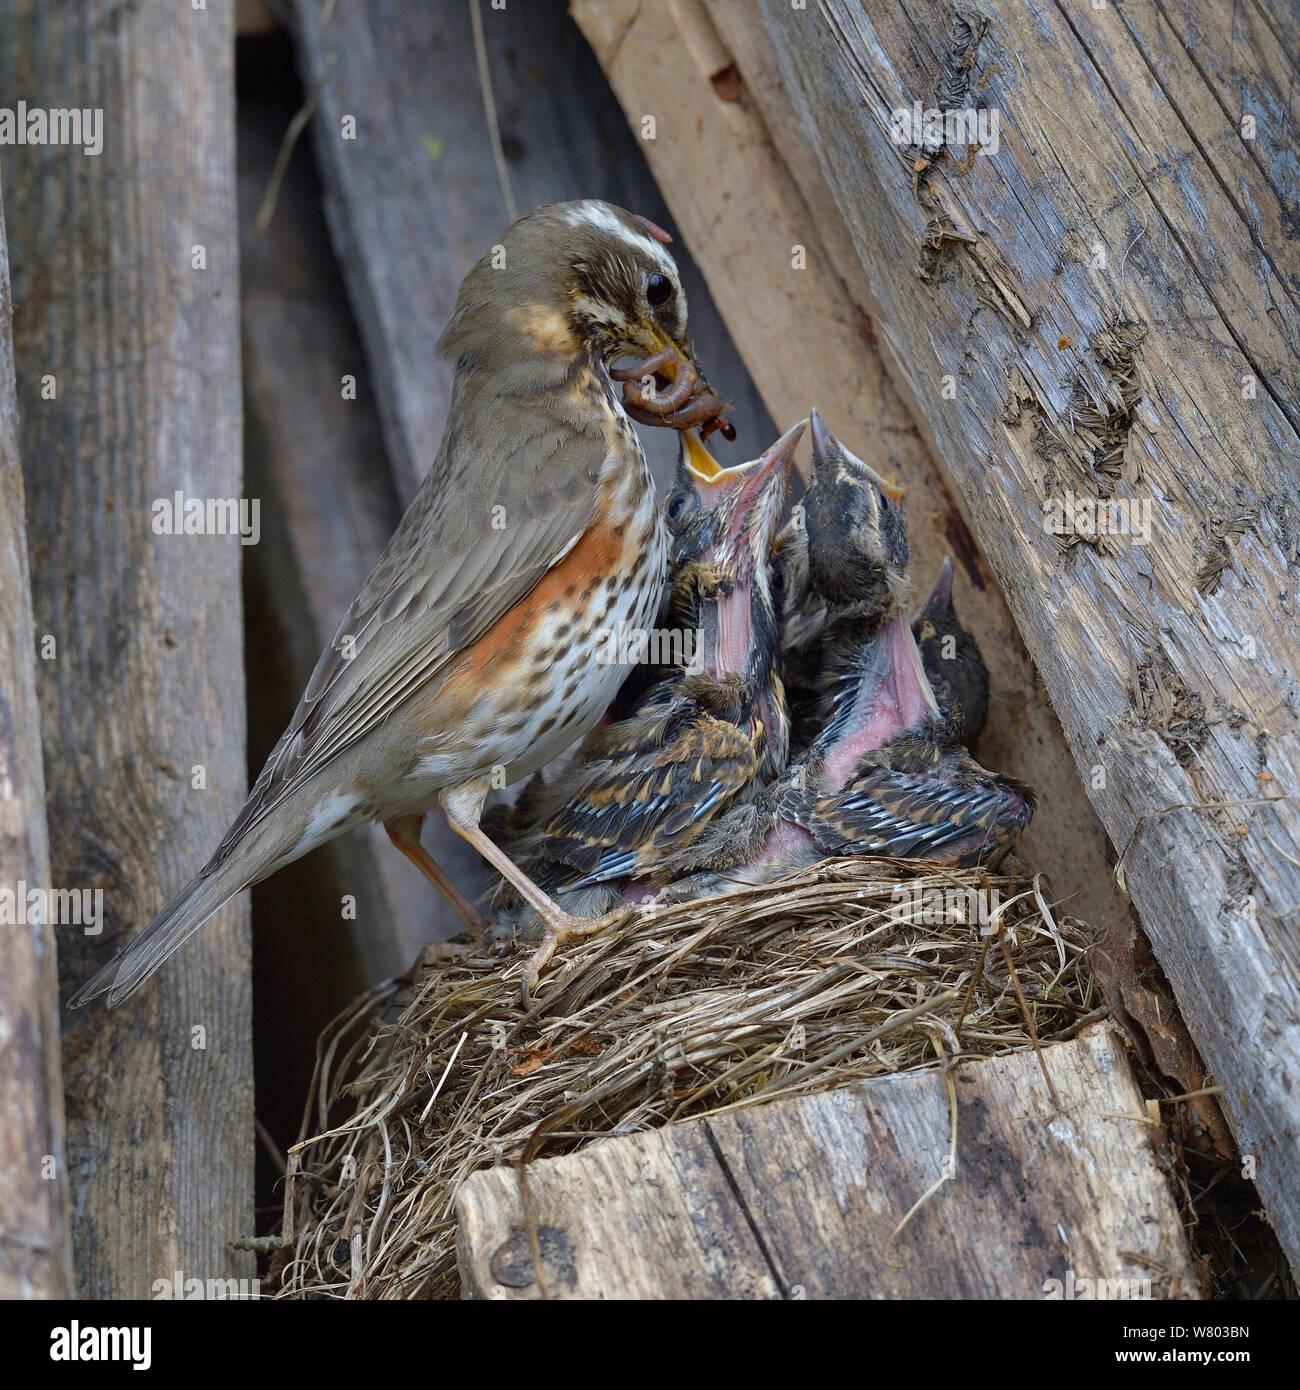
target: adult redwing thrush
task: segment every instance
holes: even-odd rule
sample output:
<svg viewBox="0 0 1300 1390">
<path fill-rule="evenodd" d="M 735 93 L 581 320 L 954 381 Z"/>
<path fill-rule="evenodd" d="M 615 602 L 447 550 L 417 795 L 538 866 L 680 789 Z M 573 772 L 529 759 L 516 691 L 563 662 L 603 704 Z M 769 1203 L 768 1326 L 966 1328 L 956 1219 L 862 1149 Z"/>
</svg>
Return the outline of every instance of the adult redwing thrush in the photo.
<svg viewBox="0 0 1300 1390">
<path fill-rule="evenodd" d="M 534 906 L 551 931 L 562 931 L 570 919 L 479 830 L 479 817 L 488 790 L 534 772 L 598 721 L 618 685 L 620 668 L 594 659 L 603 630 L 648 625 L 658 608 L 665 567 L 665 531 L 646 461 L 610 373 L 622 357 L 691 364 L 685 296 L 662 232 L 605 202 L 545 205 L 517 221 L 466 277 L 438 348 L 456 364 L 450 413 L 438 456 L 388 546 L 317 664 L 298 709 L 213 857 L 122 952 L 76 993 L 76 1005 L 106 992 L 110 1006 L 127 997 L 230 897 L 355 825 L 377 819 L 471 925 L 483 921 L 418 843 L 423 814 L 439 803 L 451 824 Z"/>
<path fill-rule="evenodd" d="M 721 471 L 697 439 L 687 435 L 666 510 L 674 554 L 672 593 L 664 612 L 676 632 L 694 634 L 698 647 L 688 654 L 682 643 L 679 668 L 653 686 L 626 717 L 592 732 L 579 759 L 541 793 L 529 784 L 532 823 L 503 841 L 514 859 L 532 869 L 541 883 L 576 911 L 605 911 L 623 897 L 624 883 L 653 874 L 663 856 L 695 838 L 711 818 L 753 796 L 761 783 L 784 767 L 787 733 L 776 651 L 777 630 L 767 583 L 767 559 L 781 511 L 793 454 L 805 425 L 801 421 L 754 462 Z M 556 944 L 551 932 L 525 973 L 530 985 Z"/>
<path fill-rule="evenodd" d="M 951 559 L 946 558 L 936 582 L 919 613 L 913 620 L 912 631 L 921 652 L 923 666 L 951 732 L 966 746 L 973 745 L 984 728 L 988 713 L 989 677 L 978 643 L 957 616 L 953 602 L 953 567 Z"/>
<path fill-rule="evenodd" d="M 753 805 L 740 808 L 711 825 L 696 843 L 670 858 L 667 869 L 690 874 L 673 896 L 720 889 L 730 882 L 764 881 L 824 857 L 850 855 L 921 857 L 959 865 L 999 861 L 1027 825 L 1035 805 L 1032 791 L 1015 780 L 987 772 L 965 750 L 939 708 L 903 607 L 907 589 L 901 564 L 855 563 L 855 557 L 906 556 L 897 491 L 881 493 L 877 477 L 838 443 L 814 413 L 814 481 L 807 510 L 809 568 L 829 589 L 818 687 L 830 696 L 829 719 L 806 753 Z M 819 483 L 829 477 L 836 490 L 813 497 Z"/>
</svg>

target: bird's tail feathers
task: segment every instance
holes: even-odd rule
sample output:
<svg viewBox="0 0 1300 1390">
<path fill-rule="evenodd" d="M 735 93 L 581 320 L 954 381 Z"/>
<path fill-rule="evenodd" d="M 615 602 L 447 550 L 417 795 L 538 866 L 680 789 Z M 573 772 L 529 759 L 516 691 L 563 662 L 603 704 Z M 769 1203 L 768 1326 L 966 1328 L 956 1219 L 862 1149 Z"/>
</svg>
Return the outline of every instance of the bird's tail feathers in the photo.
<svg viewBox="0 0 1300 1390">
<path fill-rule="evenodd" d="M 207 867 L 170 899 L 142 931 L 119 953 L 73 994 L 68 1006 L 74 1009 L 106 993 L 109 1008 L 127 999 L 217 911 L 248 884 L 240 870 L 227 862 L 214 869 Z"/>
</svg>

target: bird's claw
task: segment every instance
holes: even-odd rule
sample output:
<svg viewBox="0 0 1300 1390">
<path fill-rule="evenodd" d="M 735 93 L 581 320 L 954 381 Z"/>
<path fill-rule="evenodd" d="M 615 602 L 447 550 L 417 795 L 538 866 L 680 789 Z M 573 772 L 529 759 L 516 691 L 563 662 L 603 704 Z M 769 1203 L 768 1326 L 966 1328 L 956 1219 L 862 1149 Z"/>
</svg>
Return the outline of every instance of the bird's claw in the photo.
<svg viewBox="0 0 1300 1390">
<path fill-rule="evenodd" d="M 568 926 L 545 923 L 543 940 L 526 963 L 521 980 L 521 992 L 525 1007 L 529 1006 L 532 992 L 537 986 L 541 972 L 551 960 L 560 944 L 565 940 L 591 936 L 627 919 L 627 911 L 616 909 L 595 918 L 567 918 Z"/>
<path fill-rule="evenodd" d="M 521 981 L 521 992 L 523 1005 L 527 1010 L 531 1005 L 531 996 L 539 981 L 541 972 L 553 956 L 560 942 L 560 935 L 554 928 L 547 926 L 541 943 L 530 957 L 524 968 Z"/>
</svg>

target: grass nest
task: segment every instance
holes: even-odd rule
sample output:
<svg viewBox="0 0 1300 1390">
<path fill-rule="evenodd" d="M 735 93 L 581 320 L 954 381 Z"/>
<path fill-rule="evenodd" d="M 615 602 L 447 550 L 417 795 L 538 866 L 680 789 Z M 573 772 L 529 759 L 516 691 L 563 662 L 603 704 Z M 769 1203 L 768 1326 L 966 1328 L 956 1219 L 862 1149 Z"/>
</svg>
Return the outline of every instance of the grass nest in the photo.
<svg viewBox="0 0 1300 1390">
<path fill-rule="evenodd" d="M 1041 881 L 899 860 L 830 860 L 771 885 L 738 888 L 707 900 L 631 910 L 625 923 L 561 948 L 527 1011 L 518 984 L 525 956 L 431 947 L 408 975 L 359 1000 L 321 1037 L 311 1102 L 286 1175 L 282 1249 L 273 1269 L 279 1297 L 458 1298 L 455 1199 L 464 1178 L 480 1168 L 560 1155 L 620 1134 L 902 1071 L 933 1068 L 1067 1038 L 1105 1011 L 1083 958 L 1093 934 L 1081 921 L 1054 915 Z"/>
</svg>

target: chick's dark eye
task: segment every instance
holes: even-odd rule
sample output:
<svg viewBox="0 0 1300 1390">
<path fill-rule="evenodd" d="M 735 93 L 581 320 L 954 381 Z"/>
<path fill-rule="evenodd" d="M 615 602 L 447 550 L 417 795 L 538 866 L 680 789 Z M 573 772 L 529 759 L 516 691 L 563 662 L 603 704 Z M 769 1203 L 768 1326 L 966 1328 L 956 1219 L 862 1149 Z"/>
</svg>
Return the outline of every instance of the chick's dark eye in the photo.
<svg viewBox="0 0 1300 1390">
<path fill-rule="evenodd" d="M 649 276 L 646 287 L 646 297 L 649 304 L 656 307 L 661 306 L 669 300 L 673 293 L 673 286 L 669 279 L 664 275 L 656 273 Z"/>
<path fill-rule="evenodd" d="M 679 519 L 685 507 L 686 499 L 685 494 L 679 493 L 670 498 L 666 510 L 667 517 L 671 522 Z"/>
</svg>

